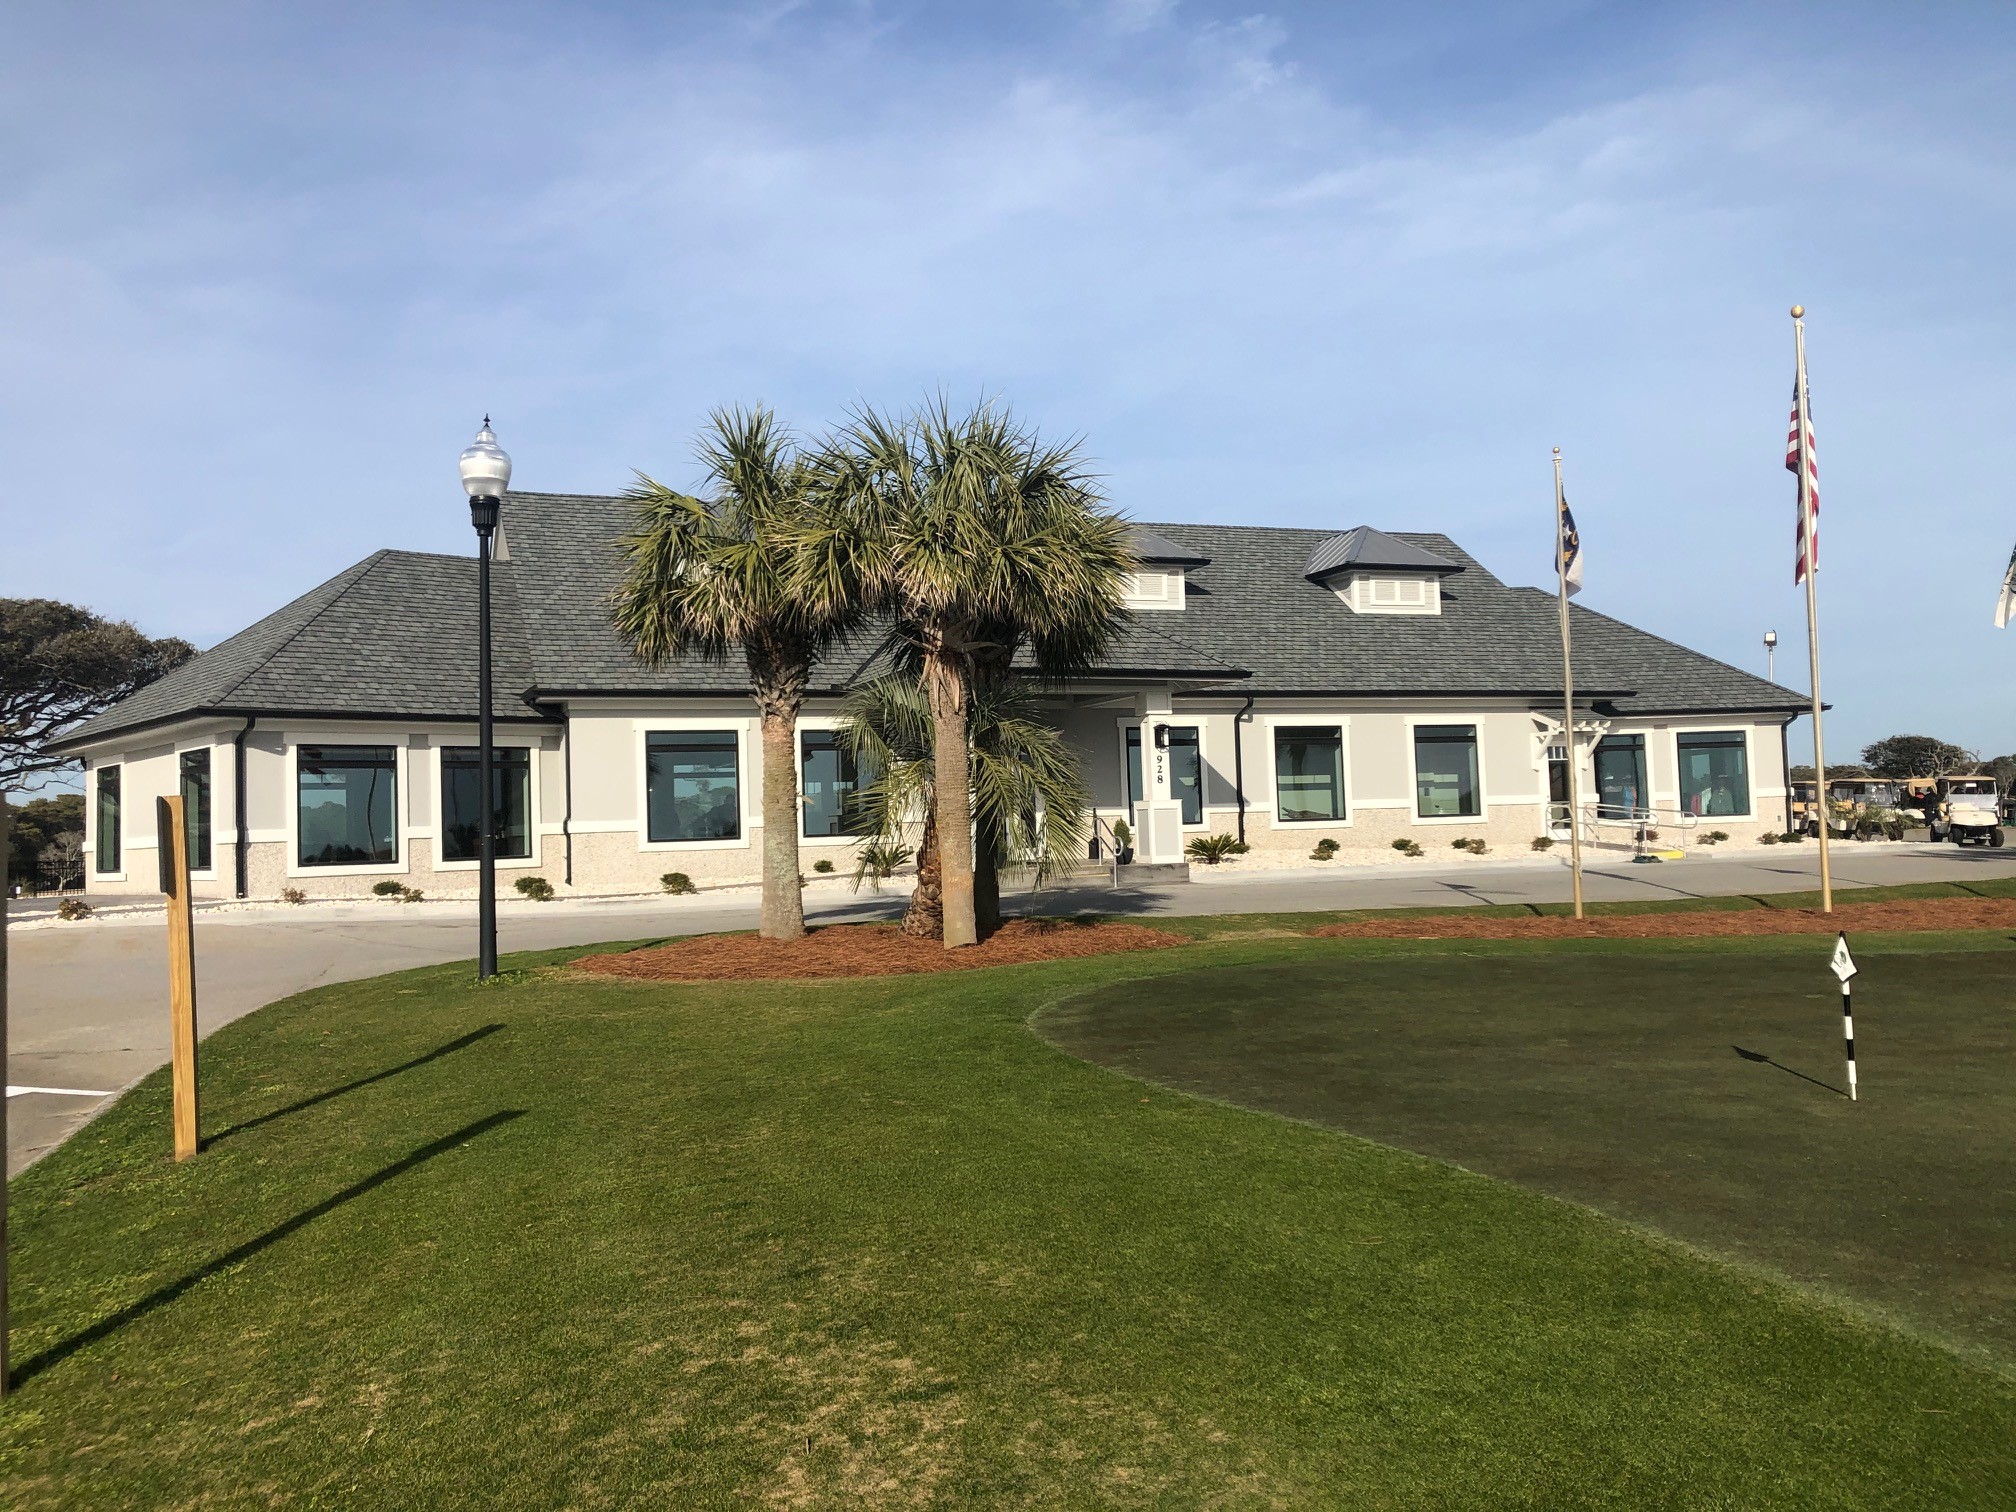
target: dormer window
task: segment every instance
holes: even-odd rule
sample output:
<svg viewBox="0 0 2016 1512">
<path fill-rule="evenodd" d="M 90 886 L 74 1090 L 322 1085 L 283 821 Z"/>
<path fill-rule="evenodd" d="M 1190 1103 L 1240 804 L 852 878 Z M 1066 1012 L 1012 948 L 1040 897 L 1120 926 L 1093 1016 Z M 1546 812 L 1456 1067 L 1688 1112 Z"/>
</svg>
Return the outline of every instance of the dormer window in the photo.
<svg viewBox="0 0 2016 1512">
<path fill-rule="evenodd" d="M 1184 571 L 1171 567 L 1144 567 L 1138 571 L 1128 575 L 1123 590 L 1123 601 L 1128 608 L 1139 610 L 1182 610 L 1185 606 L 1186 585 Z"/>
<path fill-rule="evenodd" d="M 1305 566 L 1304 575 L 1311 581 L 1331 590 L 1352 612 L 1364 614 L 1441 614 L 1443 577 L 1462 571 L 1461 565 L 1413 543 L 1364 526 L 1318 543 Z"/>
<path fill-rule="evenodd" d="M 1440 578 L 1433 574 L 1403 574 L 1390 571 L 1369 571 L 1344 574 L 1331 579 L 1328 584 L 1343 603 L 1357 613 L 1376 614 L 1439 614 L 1441 610 Z"/>
</svg>

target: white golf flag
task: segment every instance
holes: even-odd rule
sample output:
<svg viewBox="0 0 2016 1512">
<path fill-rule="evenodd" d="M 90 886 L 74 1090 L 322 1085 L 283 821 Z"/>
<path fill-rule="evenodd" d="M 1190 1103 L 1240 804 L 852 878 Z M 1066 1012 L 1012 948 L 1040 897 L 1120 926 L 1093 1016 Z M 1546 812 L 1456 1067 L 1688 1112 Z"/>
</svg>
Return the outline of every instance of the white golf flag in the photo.
<svg viewBox="0 0 2016 1512">
<path fill-rule="evenodd" d="M 2016 616 L 2016 550 L 2013 550 L 2002 584 L 1994 621 L 1996 628 L 2006 628 L 2012 618 Z"/>
</svg>

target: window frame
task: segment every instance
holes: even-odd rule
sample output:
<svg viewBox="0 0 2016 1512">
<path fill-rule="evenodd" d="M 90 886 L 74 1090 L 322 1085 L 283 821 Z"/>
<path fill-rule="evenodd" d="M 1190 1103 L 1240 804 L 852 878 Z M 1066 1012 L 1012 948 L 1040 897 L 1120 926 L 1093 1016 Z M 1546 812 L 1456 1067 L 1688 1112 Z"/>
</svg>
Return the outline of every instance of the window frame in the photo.
<svg viewBox="0 0 2016 1512">
<path fill-rule="evenodd" d="M 410 868 L 408 828 L 411 764 L 409 754 L 410 736 L 404 732 L 355 730 L 306 733 L 288 732 L 286 738 L 286 875 L 291 878 L 343 876 L 402 875 Z M 317 748 L 338 746 L 391 747 L 394 773 L 393 819 L 394 859 L 389 862 L 347 863 L 324 865 L 301 863 L 300 810 L 300 751 L 305 747 Z"/>
<path fill-rule="evenodd" d="M 433 809 L 428 836 L 432 847 L 433 869 L 441 872 L 480 871 L 480 857 L 467 860 L 446 859 L 446 753 L 451 749 L 481 750 L 473 731 L 466 740 L 458 736 L 441 736 L 429 741 L 433 748 L 431 768 Z M 527 752 L 528 775 L 527 836 L 529 851 L 525 856 L 496 856 L 494 864 L 500 869 L 525 869 L 539 866 L 542 836 L 539 790 L 541 785 L 540 748 L 537 737 L 493 736 L 493 750 L 522 749 Z"/>
<path fill-rule="evenodd" d="M 798 802 L 798 836 L 801 844 L 813 846 L 845 846 L 866 843 L 870 838 L 866 833 L 843 831 L 836 835 L 807 833 L 806 822 L 809 811 L 804 783 L 805 738 L 809 735 L 832 738 L 837 750 L 846 751 L 847 745 L 841 735 L 843 721 L 837 718 L 800 718 L 794 731 L 795 766 L 794 777 Z M 857 760 L 855 786 L 849 791 L 858 793 L 861 785 L 860 764 Z"/>
<path fill-rule="evenodd" d="M 1271 829 L 1302 831 L 1353 826 L 1361 803 L 1354 798 L 1351 764 L 1351 723 L 1349 717 L 1285 713 L 1266 717 L 1261 722 L 1266 738 L 1260 759 L 1264 761 L 1268 794 L 1268 816 Z M 1339 738 L 1342 817 L 1336 819 L 1290 820 L 1281 818 L 1278 764 L 1278 740 L 1281 729 L 1333 729 Z"/>
<path fill-rule="evenodd" d="M 1723 814 L 1702 813 L 1693 816 L 1697 821 L 1708 820 L 1752 821 L 1757 818 L 1757 803 L 1760 796 L 1757 790 L 1752 727 L 1716 727 L 1704 726 L 1699 728 L 1673 730 L 1674 781 L 1673 796 L 1676 813 L 1687 816 L 1681 741 L 1688 737 L 1715 736 L 1735 736 L 1740 738 L 1743 755 L 1744 782 L 1747 802 L 1744 810 Z"/>
<path fill-rule="evenodd" d="M 1654 754 L 1652 741 L 1648 732 L 1637 730 L 1610 729 L 1588 745 L 1588 784 L 1591 796 L 1597 804 L 1602 804 L 1599 757 L 1602 744 L 1612 740 L 1638 740 L 1640 795 L 1639 809 L 1656 813 L 1652 776 Z"/>
<path fill-rule="evenodd" d="M 750 849 L 763 828 L 760 804 L 761 771 L 751 754 L 757 746 L 753 719 L 747 715 L 725 714 L 713 716 L 686 716 L 634 720 L 633 757 L 635 764 L 635 810 L 634 831 L 640 851 L 649 852 Z M 649 737 L 654 734 L 731 732 L 735 735 L 740 837 L 731 839 L 657 841 L 650 838 L 649 789 Z"/>
<path fill-rule="evenodd" d="M 127 844 L 125 820 L 126 800 L 123 761 L 100 762 L 92 767 L 91 801 L 87 807 L 89 860 L 88 880 L 125 881 L 127 875 L 125 859 Z M 100 869 L 103 852 L 102 794 L 104 774 L 108 772 L 114 774 L 115 806 L 112 847 L 117 862 L 112 870 Z"/>
<path fill-rule="evenodd" d="M 1407 804 L 1412 823 L 1420 825 L 1478 824 L 1488 820 L 1491 808 L 1484 736 L 1487 721 L 1483 714 L 1450 712 L 1407 716 L 1404 721 L 1410 788 Z M 1477 767 L 1476 788 L 1477 812 L 1472 814 L 1442 815 L 1425 815 L 1420 812 L 1420 774 L 1417 730 L 1423 727 L 1461 726 L 1471 726 Z"/>
<path fill-rule="evenodd" d="M 189 859 L 189 867 L 192 878 L 214 880 L 216 876 L 216 860 L 219 843 L 216 820 L 216 760 L 213 746 L 207 742 L 176 747 L 175 751 L 176 773 L 176 792 L 185 799 L 185 824 L 189 825 L 192 842 L 194 837 L 194 815 L 188 804 L 188 795 L 184 774 L 184 764 L 193 756 L 201 755 L 204 759 L 204 778 L 208 808 L 208 837 L 211 853 L 208 865 L 198 865 L 193 844 Z"/>
</svg>

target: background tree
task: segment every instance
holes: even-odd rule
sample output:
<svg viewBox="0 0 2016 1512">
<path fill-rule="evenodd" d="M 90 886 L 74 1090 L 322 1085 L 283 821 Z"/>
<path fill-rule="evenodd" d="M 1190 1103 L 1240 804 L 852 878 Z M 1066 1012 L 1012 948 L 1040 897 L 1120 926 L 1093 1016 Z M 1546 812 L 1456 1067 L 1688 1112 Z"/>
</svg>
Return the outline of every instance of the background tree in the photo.
<svg viewBox="0 0 2016 1512">
<path fill-rule="evenodd" d="M 643 474 L 625 496 L 638 507 L 638 528 L 620 544 L 628 567 L 614 598 L 612 622 L 642 661 L 657 668 L 689 655 L 718 662 L 741 650 L 760 717 L 762 754 L 763 878 L 760 933 L 767 939 L 796 939 L 804 934 L 799 855 L 800 822 L 796 725 L 816 657 L 860 617 L 860 594 L 841 591 L 818 601 L 794 590 L 794 556 L 816 470 L 768 409 L 715 411 L 696 448 L 713 496 L 707 500 L 677 492 Z"/>
<path fill-rule="evenodd" d="M 976 684 L 969 711 L 970 769 L 975 827 L 1001 836 L 999 853 L 1009 864 L 1031 866 L 1038 885 L 1069 869 L 1083 853 L 1090 801 L 1079 759 L 1058 730 L 1043 719 L 1033 687 L 1017 678 Z M 843 734 L 867 778 L 856 794 L 867 841 L 899 842 L 920 817 L 923 825 L 917 846 L 918 882 L 902 925 L 904 933 L 921 937 L 942 933 L 942 901 L 936 839 L 934 721 L 928 696 L 917 677 L 893 673 L 852 692 L 843 704 Z"/>
<path fill-rule="evenodd" d="M 1835 778 L 1868 776 L 1873 775 L 1866 766 L 1855 763 L 1830 763 L 1828 769 L 1830 781 Z M 1812 782 L 1816 775 L 1814 767 L 1809 764 L 1791 766 L 1788 771 L 1788 780 L 1796 782 Z"/>
<path fill-rule="evenodd" d="M 2006 794 L 2016 785 L 2016 754 L 1997 756 L 1982 764 L 1982 770 L 1995 777 L 1999 788 Z"/>
<path fill-rule="evenodd" d="M 826 601 L 858 584 L 891 613 L 916 656 L 933 723 L 935 829 L 942 866 L 943 940 L 950 949 L 978 940 L 969 757 L 969 707 L 977 681 L 1000 680 L 1025 645 L 1042 675 L 1061 676 L 1086 665 L 1125 623 L 1124 577 L 1133 567 L 1123 522 L 1105 510 L 1073 443 L 1049 446 L 1000 407 L 986 402 L 956 417 L 942 398 L 897 421 L 865 410 L 826 459 L 825 506 L 802 560 L 807 594 Z"/>
<path fill-rule="evenodd" d="M 80 859 L 85 828 L 84 801 L 82 794 L 66 793 L 31 800 L 12 809 L 12 827 L 7 867 L 15 881 L 42 887 L 56 885 L 45 879 L 44 855 L 67 839 L 74 841 Z"/>
<path fill-rule="evenodd" d="M 0 599 L 0 792 L 32 789 L 52 774 L 73 764 L 70 759 L 44 755 L 48 742 L 182 664 L 196 654 L 190 643 L 176 638 L 150 639 L 129 623 L 110 620 L 81 607 L 44 599 Z"/>
<path fill-rule="evenodd" d="M 1873 743 L 1862 749 L 1862 760 L 1872 775 L 1891 778 L 1932 778 L 1972 769 L 1978 759 L 1964 748 L 1923 735 L 1896 735 Z"/>
</svg>

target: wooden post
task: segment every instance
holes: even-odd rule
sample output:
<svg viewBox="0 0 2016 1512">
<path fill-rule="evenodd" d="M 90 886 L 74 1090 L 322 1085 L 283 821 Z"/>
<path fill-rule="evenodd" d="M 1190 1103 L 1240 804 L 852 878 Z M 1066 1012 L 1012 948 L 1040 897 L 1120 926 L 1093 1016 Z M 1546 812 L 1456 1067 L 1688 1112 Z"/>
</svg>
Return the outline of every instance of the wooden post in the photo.
<svg viewBox="0 0 2016 1512">
<path fill-rule="evenodd" d="M 165 893 L 168 931 L 174 1148 L 177 1161 L 189 1159 L 198 1152 L 197 1050 L 195 964 L 193 940 L 193 907 L 190 889 L 185 801 L 180 794 L 157 799 L 157 836 L 161 890 Z"/>
</svg>

